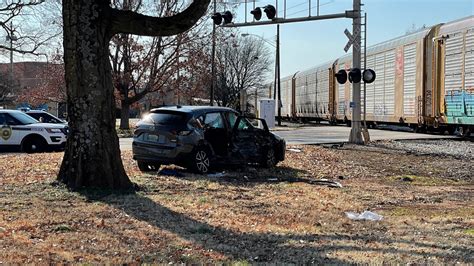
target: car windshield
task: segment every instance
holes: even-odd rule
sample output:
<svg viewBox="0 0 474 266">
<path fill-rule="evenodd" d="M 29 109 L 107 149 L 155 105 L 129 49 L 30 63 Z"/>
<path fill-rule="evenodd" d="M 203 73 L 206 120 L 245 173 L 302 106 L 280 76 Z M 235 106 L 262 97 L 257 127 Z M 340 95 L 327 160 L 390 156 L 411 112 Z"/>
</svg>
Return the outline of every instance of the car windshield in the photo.
<svg viewBox="0 0 474 266">
<path fill-rule="evenodd" d="M 21 123 L 25 125 L 30 124 L 38 123 L 39 121 L 28 115 L 24 113 L 20 112 L 12 112 L 10 115 L 14 117 L 16 119 Z"/>
<path fill-rule="evenodd" d="M 59 119 L 60 118 L 55 118 L 55 117 L 49 114 L 45 113 L 26 113 L 30 116 L 38 120 L 39 121 L 41 121 L 40 118 L 42 118 L 42 121 L 42 122 L 47 123 L 63 123 L 65 122 Z"/>
<path fill-rule="evenodd" d="M 158 124 L 163 125 L 171 125 L 184 124 L 186 116 L 184 113 L 178 112 L 163 111 L 159 111 L 147 115 L 143 120 L 148 123 Z"/>
</svg>

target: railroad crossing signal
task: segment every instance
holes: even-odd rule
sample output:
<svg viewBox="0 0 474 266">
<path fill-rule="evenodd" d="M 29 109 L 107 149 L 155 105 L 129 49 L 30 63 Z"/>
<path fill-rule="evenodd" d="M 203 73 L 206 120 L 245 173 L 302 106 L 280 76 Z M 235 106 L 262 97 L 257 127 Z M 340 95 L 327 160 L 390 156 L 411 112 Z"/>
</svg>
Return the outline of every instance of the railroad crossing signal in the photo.
<svg viewBox="0 0 474 266">
<path fill-rule="evenodd" d="M 351 83 L 359 83 L 361 80 L 362 75 L 361 74 L 361 70 L 358 68 L 353 68 L 349 71 L 348 78 Z"/>
<path fill-rule="evenodd" d="M 365 69 L 362 75 L 362 77 L 363 81 L 368 84 L 372 83 L 376 78 L 376 74 L 374 70 L 370 69 Z"/>
<path fill-rule="evenodd" d="M 355 41 L 359 34 L 360 34 L 359 30 L 355 31 L 355 34 L 353 35 L 350 33 L 348 29 L 345 29 L 344 33 L 348 38 L 349 40 L 344 48 L 345 53 L 346 52 L 350 49 L 351 45 L 354 45 L 354 47 L 356 50 L 360 50 L 360 46 Z"/>
<path fill-rule="evenodd" d="M 375 72 L 371 69 L 367 69 L 363 71 L 363 73 L 360 72 L 362 71 L 358 68 L 351 68 L 348 73 L 346 70 L 342 69 L 338 71 L 335 75 L 336 79 L 339 84 L 345 84 L 348 79 L 350 83 L 359 83 L 362 79 L 365 83 L 369 84 L 375 81 L 376 76 Z"/>
<path fill-rule="evenodd" d="M 271 5 L 268 5 L 263 7 L 263 11 L 264 11 L 268 19 L 273 20 L 276 16 L 276 9 L 275 7 Z M 260 7 L 256 7 L 255 9 L 250 12 L 253 15 L 255 20 L 258 21 L 261 19 L 262 15 L 262 10 Z"/>
<path fill-rule="evenodd" d="M 254 17 L 254 19 L 258 21 L 260 20 L 262 16 L 262 12 L 260 7 L 256 7 L 255 9 L 250 12 Z"/>
<path fill-rule="evenodd" d="M 336 78 L 338 83 L 341 84 L 345 84 L 347 80 L 347 74 L 346 70 L 342 69 L 338 71 L 335 75 Z"/>
<path fill-rule="evenodd" d="M 220 25 L 224 19 L 224 24 L 228 24 L 232 22 L 233 16 L 231 12 L 230 11 L 226 11 L 223 13 L 216 13 L 213 15 L 211 17 L 215 25 Z"/>
</svg>

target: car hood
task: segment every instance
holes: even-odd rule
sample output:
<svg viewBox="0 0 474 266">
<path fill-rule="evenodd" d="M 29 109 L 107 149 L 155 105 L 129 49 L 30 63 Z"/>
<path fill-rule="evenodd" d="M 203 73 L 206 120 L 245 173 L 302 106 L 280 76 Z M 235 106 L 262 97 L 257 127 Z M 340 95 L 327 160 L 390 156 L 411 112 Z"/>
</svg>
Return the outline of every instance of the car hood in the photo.
<svg viewBox="0 0 474 266">
<path fill-rule="evenodd" d="M 27 125 L 33 128 L 57 128 L 61 129 L 67 127 L 67 125 L 66 124 L 62 124 L 46 123 L 35 123 L 33 124 Z"/>
<path fill-rule="evenodd" d="M 273 132 L 270 132 L 270 134 L 272 134 L 275 138 L 276 140 L 280 141 L 284 140 L 283 141 L 285 140 L 280 136 L 277 134 Z"/>
</svg>

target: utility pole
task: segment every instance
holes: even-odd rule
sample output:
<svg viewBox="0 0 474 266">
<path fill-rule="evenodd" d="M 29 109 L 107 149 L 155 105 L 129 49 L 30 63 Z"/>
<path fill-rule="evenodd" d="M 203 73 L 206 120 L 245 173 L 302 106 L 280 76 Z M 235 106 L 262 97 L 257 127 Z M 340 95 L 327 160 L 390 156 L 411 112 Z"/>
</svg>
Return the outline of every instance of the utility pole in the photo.
<svg viewBox="0 0 474 266">
<path fill-rule="evenodd" d="M 10 25 L 10 29 L 9 36 L 8 35 L 10 42 L 10 87 L 11 85 L 10 90 L 11 90 L 13 86 L 14 75 L 13 64 L 13 45 L 14 37 L 16 41 L 16 38 L 13 32 L 13 26 L 11 21 Z"/>
<path fill-rule="evenodd" d="M 363 125 L 362 133 L 363 135 L 364 143 L 368 143 L 370 140 L 370 135 L 367 128 L 366 114 L 367 112 L 366 107 L 367 109 L 367 91 L 366 87 L 367 83 L 365 81 L 364 83 L 364 100 Z M 364 25 L 364 32 L 363 30 L 364 36 L 364 69 L 368 69 L 367 64 L 367 13 L 364 13 L 364 22 L 363 27 Z"/>
<path fill-rule="evenodd" d="M 277 48 L 276 46 L 277 54 L 277 59 L 276 57 L 277 63 L 277 76 L 278 96 L 278 102 L 277 100 L 278 108 L 278 126 L 281 126 L 281 91 L 280 72 L 280 26 L 281 25 L 277 24 Z"/>
<path fill-rule="evenodd" d="M 352 117 L 352 127 L 351 132 L 349 138 L 349 143 L 360 144 L 365 144 L 362 137 L 361 118 L 361 89 L 360 82 L 352 83 L 353 89 L 353 101 L 354 103 Z M 353 0 L 353 12 L 356 14 L 353 18 L 353 31 L 354 35 L 353 54 L 353 68 L 361 69 L 361 39 L 360 35 L 361 29 L 361 0 Z"/>
<path fill-rule="evenodd" d="M 180 46 L 180 40 L 181 42 L 180 34 L 177 35 L 177 39 L 176 58 L 177 73 L 176 82 L 177 105 L 180 105 L 180 50 L 179 52 Z"/>
<path fill-rule="evenodd" d="M 215 68 L 216 40 L 216 26 L 214 22 L 213 24 L 212 38 L 211 65 L 211 81 L 210 100 L 210 105 L 213 106 L 214 104 L 214 98 L 215 80 L 215 76 L 216 72 Z M 216 0 L 213 1 L 214 7 L 214 15 L 216 12 Z"/>
</svg>

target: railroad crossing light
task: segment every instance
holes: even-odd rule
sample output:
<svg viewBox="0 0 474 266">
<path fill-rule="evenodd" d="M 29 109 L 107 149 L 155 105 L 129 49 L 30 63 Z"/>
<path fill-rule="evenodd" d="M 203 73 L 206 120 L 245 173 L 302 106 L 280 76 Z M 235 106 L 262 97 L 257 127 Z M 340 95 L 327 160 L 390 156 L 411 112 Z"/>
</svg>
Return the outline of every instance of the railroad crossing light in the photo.
<svg viewBox="0 0 474 266">
<path fill-rule="evenodd" d="M 362 78 L 364 82 L 369 84 L 375 81 L 376 75 L 375 71 L 371 69 L 365 69 L 363 73 Z"/>
<path fill-rule="evenodd" d="M 347 80 L 347 72 L 343 69 L 342 69 L 338 71 L 335 75 L 336 78 L 338 83 L 341 84 L 345 84 Z"/>
<path fill-rule="evenodd" d="M 222 16 L 224 20 L 224 24 L 227 24 L 232 22 L 233 16 L 231 12 L 229 11 L 225 11 L 223 15 Z"/>
<path fill-rule="evenodd" d="M 221 14 L 219 13 L 215 13 L 215 14 L 211 16 L 212 21 L 213 19 L 214 24 L 219 25 L 221 24 L 223 19 Z"/>
<path fill-rule="evenodd" d="M 348 78 L 351 83 L 359 83 L 361 80 L 361 70 L 358 68 L 353 68 L 349 71 Z"/>
<path fill-rule="evenodd" d="M 211 17 L 214 23 L 214 24 L 219 25 L 224 21 L 224 24 L 227 24 L 232 22 L 233 16 L 231 12 L 230 11 L 226 11 L 223 13 L 216 13 L 212 16 Z"/>
<path fill-rule="evenodd" d="M 262 16 L 262 12 L 260 7 L 258 7 L 256 8 L 250 12 L 254 17 L 254 19 L 258 21 L 260 20 Z"/>
<path fill-rule="evenodd" d="M 268 5 L 264 7 L 264 12 L 265 12 L 267 17 L 269 18 L 267 19 L 274 19 L 276 16 L 276 11 L 275 7 L 271 5 Z"/>
</svg>

